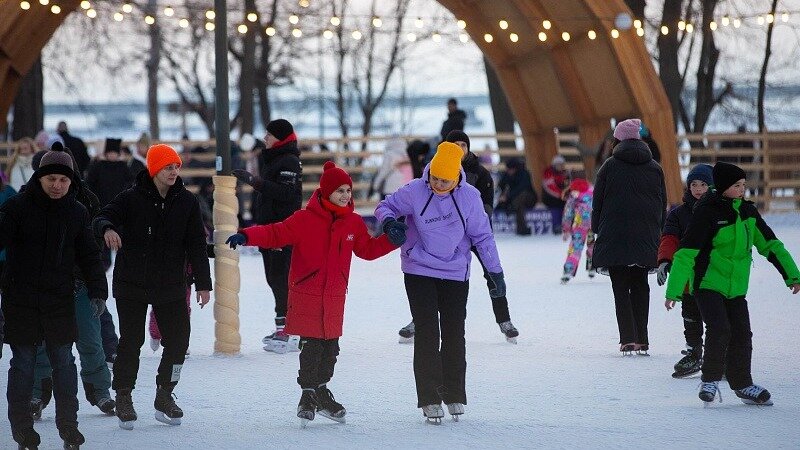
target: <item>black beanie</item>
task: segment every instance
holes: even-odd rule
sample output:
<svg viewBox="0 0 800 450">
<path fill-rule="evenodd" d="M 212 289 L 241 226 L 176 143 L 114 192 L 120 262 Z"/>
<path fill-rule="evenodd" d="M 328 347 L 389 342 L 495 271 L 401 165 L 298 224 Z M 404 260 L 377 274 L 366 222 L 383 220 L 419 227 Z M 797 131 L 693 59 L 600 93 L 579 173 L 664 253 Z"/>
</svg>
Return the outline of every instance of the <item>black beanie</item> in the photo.
<svg viewBox="0 0 800 450">
<path fill-rule="evenodd" d="M 266 127 L 267 132 L 276 138 L 282 141 L 292 134 L 294 131 L 292 126 L 290 122 L 284 119 L 278 119 L 269 122 Z"/>
<path fill-rule="evenodd" d="M 104 149 L 104 153 L 114 152 L 121 153 L 121 149 L 122 139 L 114 138 L 106 138 L 105 143 Z"/>
<path fill-rule="evenodd" d="M 717 192 L 722 193 L 740 180 L 746 178 L 745 172 L 739 167 L 733 164 L 722 162 L 717 162 L 713 169 L 713 174 L 714 186 Z"/>
<path fill-rule="evenodd" d="M 470 151 L 470 142 L 469 138 L 466 133 L 461 130 L 451 130 L 447 135 L 445 139 L 448 142 L 456 143 L 457 142 L 465 142 L 467 146 L 467 150 Z"/>
<path fill-rule="evenodd" d="M 63 151 L 47 151 L 42 157 L 37 170 L 36 168 L 35 176 L 37 179 L 43 176 L 53 174 L 60 174 L 72 178 L 74 177 L 72 158 L 69 154 Z"/>
</svg>

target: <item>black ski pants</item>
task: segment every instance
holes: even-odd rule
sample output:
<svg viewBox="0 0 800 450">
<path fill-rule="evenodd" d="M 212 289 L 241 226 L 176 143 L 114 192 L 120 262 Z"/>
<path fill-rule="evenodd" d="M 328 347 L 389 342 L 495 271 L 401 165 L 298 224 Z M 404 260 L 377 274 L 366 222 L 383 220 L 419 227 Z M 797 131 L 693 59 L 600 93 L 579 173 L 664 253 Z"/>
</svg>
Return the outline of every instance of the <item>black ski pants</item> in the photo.
<svg viewBox="0 0 800 450">
<path fill-rule="evenodd" d="M 684 326 L 684 333 L 687 346 L 691 347 L 697 354 L 702 355 L 703 345 L 703 320 L 696 300 L 694 296 L 690 294 L 684 294 L 681 304 L 681 310 Z"/>
<path fill-rule="evenodd" d="M 156 379 L 157 385 L 174 387 L 179 380 L 189 343 L 190 329 L 190 320 L 185 298 L 179 298 L 174 301 L 152 305 L 153 309 L 162 337 L 163 351 Z M 140 350 L 145 340 L 145 324 L 148 314 L 148 303 L 117 299 L 116 303 L 119 320 L 120 336 L 116 359 L 113 366 L 113 377 L 112 388 L 116 391 L 123 389 L 134 389 L 139 367 Z"/>
<path fill-rule="evenodd" d="M 291 247 L 285 247 L 281 249 L 259 249 L 261 253 L 264 265 L 264 269 L 267 282 L 273 293 L 275 300 L 275 311 L 276 317 L 285 317 L 287 312 L 288 296 L 288 279 L 291 256 Z"/>
<path fill-rule="evenodd" d="M 466 307 L 469 287 L 468 281 L 460 281 L 446 280 L 419 275 L 405 274 L 405 284 L 415 327 L 414 352 L 414 371 L 418 401 L 418 407 L 434 404 L 447 403 L 466 403 L 465 382 L 466 365 L 465 336 Z"/>
<path fill-rule="evenodd" d="M 301 351 L 299 356 L 300 364 L 297 381 L 301 388 L 306 389 L 316 388 L 325 384 L 331 380 L 334 373 L 334 369 L 340 349 L 339 344 L 339 339 L 325 339 L 301 337 L 300 343 Z"/>
<path fill-rule="evenodd" d="M 738 297 L 731 299 L 726 298 L 718 292 L 702 289 L 695 293 L 706 329 L 706 338 L 704 356 L 702 368 L 702 381 L 720 381 L 724 373 L 732 390 L 744 388 L 753 384 L 751 375 L 752 335 L 747 300 L 743 297 Z"/>
<path fill-rule="evenodd" d="M 609 270 L 615 301 L 616 315 L 620 337 L 620 344 L 626 344 L 633 343 L 649 345 L 648 333 L 647 329 L 649 316 L 649 300 L 648 269 L 636 266 L 612 266 Z"/>
<path fill-rule="evenodd" d="M 506 295 L 498 298 L 491 298 L 492 306 L 496 322 L 498 324 L 503 322 L 510 321 L 510 315 L 508 307 L 508 301 Z M 490 289 L 494 288 L 494 284 L 488 276 L 488 272 L 475 247 L 472 247 L 472 251 L 480 263 L 483 271 L 483 275 L 487 282 L 487 288 Z"/>
</svg>

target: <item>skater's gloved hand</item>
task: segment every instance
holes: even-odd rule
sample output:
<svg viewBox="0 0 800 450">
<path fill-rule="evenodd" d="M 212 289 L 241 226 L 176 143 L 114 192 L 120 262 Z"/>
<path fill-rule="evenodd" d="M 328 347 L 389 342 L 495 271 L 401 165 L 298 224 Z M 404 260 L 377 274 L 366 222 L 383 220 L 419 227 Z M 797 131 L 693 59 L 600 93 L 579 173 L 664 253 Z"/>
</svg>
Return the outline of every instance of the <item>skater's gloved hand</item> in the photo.
<svg viewBox="0 0 800 450">
<path fill-rule="evenodd" d="M 237 246 L 242 245 L 246 245 L 247 241 L 247 236 L 242 233 L 237 233 L 232 235 L 226 240 L 226 244 L 228 244 L 231 249 L 236 249 Z"/>
<path fill-rule="evenodd" d="M 389 218 L 383 221 L 382 228 L 389 240 L 393 245 L 400 246 L 406 242 L 406 231 L 409 227 L 404 223 L 400 222 L 393 218 Z"/>
<path fill-rule="evenodd" d="M 668 274 L 671 268 L 671 263 L 666 261 L 660 263 L 657 272 L 657 282 L 659 286 L 663 286 L 667 279 Z"/>
<path fill-rule="evenodd" d="M 252 174 L 245 170 L 240 169 L 232 170 L 232 175 L 236 177 L 240 181 L 251 186 L 255 189 L 261 189 L 263 186 L 263 179 L 260 177 Z"/>
<path fill-rule="evenodd" d="M 503 272 L 495 273 L 488 273 L 488 275 L 495 287 L 489 289 L 489 293 L 491 298 L 498 298 L 506 296 L 506 285 L 504 280 L 504 276 Z"/>
<path fill-rule="evenodd" d="M 796 283 L 788 287 L 792 290 L 793 295 L 794 294 L 798 294 L 799 291 L 800 293 L 800 283 Z"/>
<path fill-rule="evenodd" d="M 674 300 L 666 299 L 664 304 L 667 311 L 669 311 L 674 308 L 674 307 L 676 303 Z"/>
<path fill-rule="evenodd" d="M 90 305 L 92 312 L 93 318 L 98 318 L 102 315 L 106 308 L 106 300 L 99 298 L 94 298 L 89 300 Z"/>
</svg>

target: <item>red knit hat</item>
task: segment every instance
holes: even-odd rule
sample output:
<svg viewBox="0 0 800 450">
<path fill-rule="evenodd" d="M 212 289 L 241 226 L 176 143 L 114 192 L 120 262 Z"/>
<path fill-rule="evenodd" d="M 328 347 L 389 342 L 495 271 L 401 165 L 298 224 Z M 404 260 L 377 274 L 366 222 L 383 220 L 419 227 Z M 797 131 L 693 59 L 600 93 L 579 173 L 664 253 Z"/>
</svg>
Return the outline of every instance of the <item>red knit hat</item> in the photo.
<svg viewBox="0 0 800 450">
<path fill-rule="evenodd" d="M 148 171 L 150 176 L 153 177 L 166 166 L 175 163 L 180 167 L 182 164 L 182 160 L 174 149 L 168 145 L 164 144 L 157 144 L 150 147 L 147 153 L 146 160 Z"/>
<path fill-rule="evenodd" d="M 320 181 L 320 188 L 323 199 L 328 199 L 333 192 L 341 186 L 347 184 L 352 188 L 352 180 L 346 171 L 336 166 L 334 162 L 330 161 L 326 161 L 323 167 L 323 172 Z"/>
<path fill-rule="evenodd" d="M 569 191 L 576 191 L 582 193 L 589 189 L 589 183 L 584 179 L 580 178 L 576 178 L 570 183 L 569 187 Z"/>
</svg>

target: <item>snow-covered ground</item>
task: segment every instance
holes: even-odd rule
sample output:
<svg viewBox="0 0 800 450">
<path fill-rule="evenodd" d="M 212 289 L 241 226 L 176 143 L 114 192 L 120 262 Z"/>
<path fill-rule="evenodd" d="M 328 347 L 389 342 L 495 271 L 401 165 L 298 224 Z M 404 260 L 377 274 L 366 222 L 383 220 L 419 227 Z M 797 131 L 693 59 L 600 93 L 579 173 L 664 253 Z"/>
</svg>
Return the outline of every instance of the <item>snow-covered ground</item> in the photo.
<svg viewBox="0 0 800 450">
<path fill-rule="evenodd" d="M 757 256 L 750 283 L 750 310 L 754 335 L 753 378 L 771 391 L 775 404 L 771 407 L 744 406 L 723 381 L 723 402 L 704 409 L 697 397 L 699 379 L 675 380 L 669 376 L 683 346 L 680 310 L 664 311 L 663 290 L 651 276 L 650 357 L 620 357 L 610 280 L 602 275 L 590 281 L 583 271 L 566 287 L 558 283 L 566 246 L 559 237 L 500 235 L 498 243 L 506 275 L 512 320 L 521 332 L 518 346 L 506 343 L 494 321 L 487 291 L 476 262 L 473 267 L 467 325 L 467 408 L 459 423 L 446 419 L 441 426 L 426 425 L 416 403 L 412 367 L 413 346 L 397 344 L 397 330 L 410 320 L 397 253 L 371 263 L 354 258 L 341 353 L 330 388 L 349 411 L 345 426 L 320 417 L 302 431 L 294 414 L 300 392 L 295 380 L 298 366 L 297 353 L 278 355 L 262 351 L 260 338 L 272 330 L 274 300 L 266 288 L 260 256 L 242 256 L 241 327 L 243 345 L 241 357 L 212 357 L 214 323 L 211 307 L 193 309 L 191 351 L 175 394 L 186 415 L 181 427 L 164 426 L 153 419 L 154 381 L 158 359 L 145 344 L 134 401 L 140 417 L 133 432 L 119 429 L 116 418 L 104 416 L 81 397 L 80 426 L 88 441 L 84 448 L 106 449 L 221 448 L 429 448 L 445 446 L 492 448 L 750 448 L 796 448 L 800 445 L 800 359 L 796 342 L 800 311 L 800 296 L 791 296 L 772 265 Z M 772 218 L 777 233 L 796 257 L 800 257 L 800 230 L 797 218 Z M 35 426 L 44 438 L 42 448 L 60 448 L 52 403 Z M 0 448 L 14 448 L 6 419 L 0 420 Z M 7 346 L 0 370 L 6 373 L 10 351 Z M 0 376 L 0 388 L 5 392 L 6 375 Z"/>
</svg>

